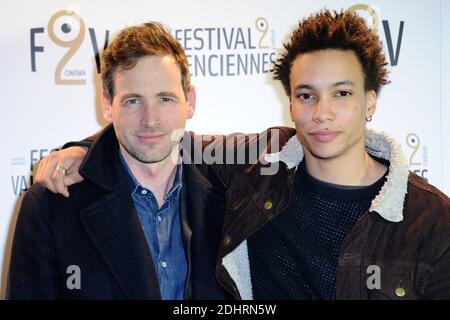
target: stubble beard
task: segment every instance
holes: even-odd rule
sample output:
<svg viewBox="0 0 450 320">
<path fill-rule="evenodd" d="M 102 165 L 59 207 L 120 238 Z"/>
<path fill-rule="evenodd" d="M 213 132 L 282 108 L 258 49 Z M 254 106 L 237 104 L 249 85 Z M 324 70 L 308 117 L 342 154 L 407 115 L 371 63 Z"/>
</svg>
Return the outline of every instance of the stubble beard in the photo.
<svg viewBox="0 0 450 320">
<path fill-rule="evenodd" d="M 159 146 L 156 144 L 153 146 L 143 145 L 145 146 L 139 146 L 132 142 L 130 138 L 126 137 L 125 136 L 122 145 L 129 155 L 138 161 L 146 164 L 157 163 L 162 161 L 170 157 L 175 147 L 176 149 L 178 142 L 174 141 L 170 141 L 167 146 L 163 146 L 162 149 L 158 150 Z"/>
</svg>

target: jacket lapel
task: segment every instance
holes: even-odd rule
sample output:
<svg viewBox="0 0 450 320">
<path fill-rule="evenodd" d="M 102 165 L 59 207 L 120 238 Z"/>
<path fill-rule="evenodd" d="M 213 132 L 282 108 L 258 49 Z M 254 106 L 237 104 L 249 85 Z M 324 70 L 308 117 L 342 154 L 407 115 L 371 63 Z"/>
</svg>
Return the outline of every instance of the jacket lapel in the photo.
<svg viewBox="0 0 450 320">
<path fill-rule="evenodd" d="M 190 281 L 192 299 L 225 299 L 230 297 L 225 290 L 219 285 L 215 276 L 215 269 L 218 249 L 221 238 L 225 205 L 224 190 L 219 188 L 219 183 L 212 183 L 210 179 L 214 178 L 204 167 L 193 165 L 185 165 L 183 168 L 184 179 L 183 186 L 183 195 L 182 200 L 184 204 L 181 211 L 182 219 L 186 222 L 185 226 L 182 225 L 183 234 L 189 244 L 188 248 L 188 253 L 190 265 L 188 277 Z"/>
<path fill-rule="evenodd" d="M 186 284 L 185 289 L 185 300 L 192 300 L 192 287 L 191 283 L 192 281 L 191 274 L 192 270 L 191 251 L 191 247 L 192 229 L 189 214 L 187 210 L 187 204 L 189 201 L 187 198 L 185 182 L 183 178 L 183 187 L 180 194 L 180 206 L 179 204 L 180 212 L 180 224 L 184 250 L 186 257 L 188 267 L 187 272 Z"/>
<path fill-rule="evenodd" d="M 160 299 L 159 285 L 149 249 L 131 198 L 127 184 L 123 183 L 122 185 L 81 212 L 81 220 L 86 232 L 89 236 L 123 291 L 127 299 Z"/>
</svg>

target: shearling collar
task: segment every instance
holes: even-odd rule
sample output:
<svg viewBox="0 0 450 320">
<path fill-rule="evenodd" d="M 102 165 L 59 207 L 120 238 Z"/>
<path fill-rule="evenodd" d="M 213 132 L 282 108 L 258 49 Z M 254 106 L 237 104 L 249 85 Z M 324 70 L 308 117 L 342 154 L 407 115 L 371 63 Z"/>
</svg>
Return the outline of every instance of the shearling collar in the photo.
<svg viewBox="0 0 450 320">
<path fill-rule="evenodd" d="M 379 193 L 372 201 L 369 210 L 377 212 L 380 216 L 389 221 L 394 222 L 398 222 L 403 220 L 403 207 L 404 201 L 407 191 L 407 185 L 409 173 L 407 162 L 399 144 L 390 136 L 383 132 L 378 132 L 367 128 L 365 142 L 367 152 L 372 155 L 389 161 L 390 163 L 388 176 L 386 181 Z M 284 146 L 280 152 L 276 153 L 266 154 L 264 158 L 269 163 L 280 161 L 285 163 L 288 169 L 295 167 L 301 162 L 304 156 L 303 146 L 294 134 Z"/>
</svg>

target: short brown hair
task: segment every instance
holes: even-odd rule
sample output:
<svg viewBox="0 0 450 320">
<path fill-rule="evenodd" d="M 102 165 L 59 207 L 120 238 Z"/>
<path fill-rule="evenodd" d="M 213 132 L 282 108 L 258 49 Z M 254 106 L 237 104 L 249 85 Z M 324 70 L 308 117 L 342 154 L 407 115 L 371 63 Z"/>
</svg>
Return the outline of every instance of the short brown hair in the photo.
<svg viewBox="0 0 450 320">
<path fill-rule="evenodd" d="M 387 79 L 386 59 L 382 49 L 382 45 L 378 35 L 367 26 L 363 18 L 359 17 L 355 12 L 349 11 L 341 12 L 326 10 L 319 11 L 319 13 L 312 15 L 300 22 L 297 28 L 293 33 L 290 39 L 290 42 L 284 45 L 285 51 L 275 63 L 273 70 L 274 74 L 274 79 L 281 81 L 288 96 L 290 96 L 291 91 L 289 79 L 292 64 L 298 55 L 320 50 L 335 49 L 354 52 L 358 58 L 362 66 L 365 80 L 364 86 L 366 90 L 373 90 L 378 94 L 382 86 L 390 82 Z"/>
<path fill-rule="evenodd" d="M 138 26 L 127 27 L 121 31 L 107 47 L 102 54 L 101 59 L 101 74 L 103 85 L 103 89 L 108 95 L 111 102 L 115 94 L 114 85 L 114 75 L 117 70 L 128 70 L 133 68 L 136 64 L 138 59 L 146 56 L 163 55 L 172 55 L 181 69 L 181 78 L 183 90 L 186 98 L 190 89 L 190 75 L 187 58 L 181 45 L 165 28 L 162 24 L 155 22 L 149 22 Z"/>
</svg>

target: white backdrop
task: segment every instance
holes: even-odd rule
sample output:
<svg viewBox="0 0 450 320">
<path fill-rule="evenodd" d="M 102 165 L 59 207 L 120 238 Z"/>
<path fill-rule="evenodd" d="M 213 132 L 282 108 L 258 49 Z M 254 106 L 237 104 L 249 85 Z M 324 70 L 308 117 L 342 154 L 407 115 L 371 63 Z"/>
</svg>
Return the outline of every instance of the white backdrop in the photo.
<svg viewBox="0 0 450 320">
<path fill-rule="evenodd" d="M 292 125 L 288 113 L 288 102 L 279 83 L 272 80 L 268 71 L 280 48 L 300 19 L 321 8 L 346 9 L 358 4 L 366 5 L 367 10 L 358 10 L 368 21 L 376 23 L 388 57 L 391 83 L 382 91 L 372 127 L 389 132 L 401 143 L 410 161 L 410 168 L 450 195 L 450 149 L 446 140 L 450 135 L 450 127 L 444 125 L 450 121 L 450 43 L 450 1 L 444 0 L 381 0 L 368 2 L 287 0 L 269 1 L 252 0 L 192 1 L 173 0 L 169 2 L 160 0 L 99 1 L 1 0 L 0 56 L 1 70 L 0 134 L 5 142 L 0 161 L 0 236 L 1 298 L 4 294 L 11 245 L 17 212 L 23 193 L 32 183 L 31 167 L 52 149 L 70 140 L 78 140 L 98 130 L 104 125 L 99 106 L 100 83 L 96 65 L 95 55 L 114 34 L 123 27 L 151 20 L 161 21 L 168 26 L 186 49 L 198 95 L 196 115 L 188 124 L 188 129 L 203 133 L 257 132 L 274 125 Z M 63 12 L 59 18 L 51 20 L 59 11 L 76 11 L 81 19 L 75 20 Z M 62 59 L 69 51 L 70 57 Z"/>
</svg>

